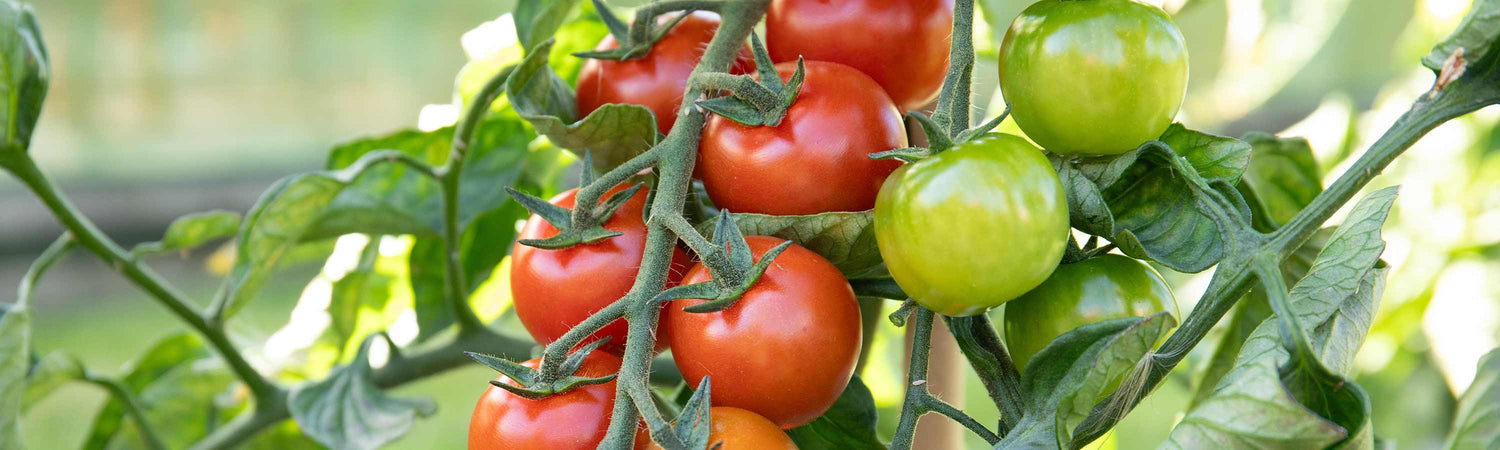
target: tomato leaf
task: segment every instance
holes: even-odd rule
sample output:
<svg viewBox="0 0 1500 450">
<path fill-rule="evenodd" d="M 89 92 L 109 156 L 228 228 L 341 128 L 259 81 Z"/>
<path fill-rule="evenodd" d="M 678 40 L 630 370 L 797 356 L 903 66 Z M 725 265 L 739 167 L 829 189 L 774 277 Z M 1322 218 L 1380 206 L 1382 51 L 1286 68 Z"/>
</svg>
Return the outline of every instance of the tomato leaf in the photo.
<svg viewBox="0 0 1500 450">
<path fill-rule="evenodd" d="M 175 220 L 171 223 L 161 240 L 139 244 L 130 251 L 136 257 L 187 250 L 215 240 L 233 236 L 240 226 L 240 216 L 235 212 L 216 210 L 186 215 Z"/>
<path fill-rule="evenodd" d="M 291 390 L 288 400 L 288 406 L 292 417 L 307 435 L 318 442 L 331 448 L 352 449 L 375 449 L 394 441 L 407 432 L 418 417 L 426 417 L 435 413 L 436 405 L 429 399 L 409 399 L 388 396 L 372 383 L 369 362 L 369 347 L 376 337 L 372 336 L 363 343 L 353 361 L 337 369 L 324 380 L 299 386 Z"/>
<path fill-rule="evenodd" d="M 1209 190 L 1233 204 L 1229 214 L 1248 215 L 1249 208 L 1242 197 L 1231 189 L 1248 164 L 1250 145 L 1235 139 L 1196 132 L 1174 123 L 1162 136 L 1159 142 L 1148 142 L 1135 150 L 1116 156 L 1073 161 L 1054 155 L 1050 157 L 1068 196 L 1071 223 L 1074 227 L 1091 234 L 1107 237 L 1130 256 L 1151 259 L 1181 272 L 1197 272 L 1209 268 L 1223 257 L 1225 227 L 1233 224 L 1220 224 L 1218 218 L 1203 209 Z"/>
<path fill-rule="evenodd" d="M 1436 72 L 1441 71 L 1444 62 L 1456 49 L 1463 48 L 1467 59 L 1471 61 L 1478 60 L 1491 51 L 1500 35 L 1500 1 L 1492 0 L 1478 0 L 1473 3 L 1468 13 L 1453 33 L 1435 45 L 1429 54 L 1422 58 L 1422 64 Z"/>
<path fill-rule="evenodd" d="M 58 351 L 54 351 L 45 357 L 33 360 L 30 367 L 23 403 L 23 412 L 67 382 L 77 380 L 82 378 L 84 370 L 80 362 L 74 356 Z"/>
<path fill-rule="evenodd" d="M 535 129 L 557 145 L 580 154 L 586 150 L 592 153 L 596 167 L 607 169 L 618 165 L 651 147 L 657 140 L 656 119 L 649 109 L 638 105 L 610 104 L 600 107 L 579 121 L 576 102 L 572 88 L 548 65 L 549 52 L 555 43 L 549 40 L 541 44 L 519 64 L 506 84 L 506 94 L 518 114 L 532 124 Z"/>
<path fill-rule="evenodd" d="M 0 83 L 0 98 L 4 98 L 6 107 L 0 109 L 0 125 L 5 126 L 0 131 L 0 157 L 10 156 L 14 153 L 22 153 L 27 150 L 49 85 L 49 58 L 34 13 L 29 5 L 6 1 L 0 5 L 0 68 L 4 78 Z"/>
<path fill-rule="evenodd" d="M 1026 367 L 1021 378 L 1022 390 L 1027 394 L 1026 414 L 1012 431 L 997 445 L 996 449 L 1027 448 L 1069 448 L 1073 433 L 1072 428 L 1086 418 L 1091 408 L 1114 382 L 1123 379 L 1133 372 L 1138 363 L 1155 344 L 1175 326 L 1175 321 L 1169 313 L 1164 312 L 1143 318 L 1124 318 L 1104 321 L 1080 327 L 1060 336 L 1033 357 Z"/>
<path fill-rule="evenodd" d="M 872 211 L 857 212 L 831 212 L 812 215 L 784 216 L 744 213 L 731 213 L 735 224 L 744 236 L 765 235 L 787 239 L 819 254 L 832 263 L 849 278 L 864 274 L 880 267 L 881 259 L 875 243 Z M 698 229 L 706 235 L 712 235 L 714 220 L 699 225 Z"/>
<path fill-rule="evenodd" d="M 1369 400 L 1358 386 L 1344 378 L 1352 367 L 1354 356 L 1370 328 L 1388 269 L 1377 262 L 1384 245 L 1379 232 L 1396 194 L 1393 187 L 1370 193 L 1355 206 L 1345 223 L 1336 230 L 1307 273 L 1287 294 L 1291 311 L 1284 312 L 1314 341 L 1307 343 L 1314 353 L 1305 357 L 1289 350 L 1276 315 L 1260 324 L 1245 341 L 1234 366 L 1208 398 L 1199 403 L 1173 431 L 1168 445 L 1184 449 L 1230 442 L 1243 447 L 1262 445 L 1331 446 L 1367 447 L 1372 441 Z"/>
<path fill-rule="evenodd" d="M 577 6 L 580 0 L 560 0 L 549 2 L 521 2 L 516 5 L 514 12 L 515 27 L 521 44 L 524 48 L 530 49 L 554 34 L 561 26 L 566 18 Z"/>
<path fill-rule="evenodd" d="M 27 374 L 29 366 L 31 325 L 29 309 L 24 299 L 13 305 L 0 305 L 0 448 L 22 448 L 20 437 L 20 422 L 23 406 L 24 393 L 27 389 Z"/>
<path fill-rule="evenodd" d="M 1249 165 L 1238 186 L 1239 191 L 1246 197 L 1255 212 L 1256 226 L 1266 233 L 1286 223 L 1298 212 L 1308 205 L 1323 189 L 1317 163 L 1308 142 L 1302 138 L 1279 138 L 1265 133 L 1249 133 L 1242 138 L 1252 146 Z M 1263 224 L 1261 220 L 1270 220 Z"/>
<path fill-rule="evenodd" d="M 834 404 L 821 416 L 810 423 L 785 431 L 801 450 L 845 449 L 882 449 L 886 448 L 877 435 L 877 411 L 872 395 L 859 376 L 854 376 Z"/>
<path fill-rule="evenodd" d="M 1453 428 L 1447 439 L 1445 449 L 1482 448 L 1500 441 L 1500 348 L 1490 352 L 1480 359 L 1474 380 L 1459 400 Z"/>
<path fill-rule="evenodd" d="M 149 387 L 166 378 L 174 370 L 196 361 L 215 358 L 213 354 L 196 335 L 182 333 L 169 336 L 159 341 L 128 366 L 126 374 L 120 381 L 131 393 L 139 396 Z M 111 397 L 95 417 L 88 439 L 84 445 L 84 449 L 101 449 L 109 447 L 111 442 L 126 428 L 134 428 L 134 424 L 127 424 L 125 406 L 119 399 Z M 215 392 L 222 392 L 228 385 L 228 381 Z M 126 433 L 137 433 L 133 430 Z"/>
<path fill-rule="evenodd" d="M 236 236 L 236 262 L 217 295 L 228 298 L 227 314 L 235 313 L 256 294 L 277 263 L 296 243 L 338 236 L 346 233 L 440 235 L 443 226 L 440 185 L 437 181 L 405 165 L 389 162 L 398 154 L 431 162 L 447 156 L 444 149 L 452 139 L 452 127 L 426 133 L 402 132 L 379 138 L 359 141 L 336 148 L 330 156 L 329 170 L 286 177 L 272 186 L 252 208 Z M 530 136 L 520 123 L 499 116 L 483 121 L 476 130 L 475 143 L 468 156 L 460 189 L 459 227 L 465 231 L 478 216 L 503 206 L 509 199 L 500 187 L 516 183 L 524 169 Z"/>
</svg>

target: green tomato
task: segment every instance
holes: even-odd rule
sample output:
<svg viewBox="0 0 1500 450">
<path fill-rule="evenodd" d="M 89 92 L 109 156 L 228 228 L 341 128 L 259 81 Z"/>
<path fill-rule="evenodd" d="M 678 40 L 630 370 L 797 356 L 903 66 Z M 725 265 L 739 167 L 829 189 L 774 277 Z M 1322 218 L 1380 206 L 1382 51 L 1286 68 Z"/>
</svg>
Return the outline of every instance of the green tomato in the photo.
<svg viewBox="0 0 1500 450">
<path fill-rule="evenodd" d="M 1148 316 L 1166 310 L 1176 318 L 1180 317 L 1175 297 L 1161 276 L 1146 263 L 1121 255 L 1107 254 L 1079 262 L 1059 266 L 1043 284 L 1005 305 L 1003 324 L 1007 347 L 1017 367 L 1023 369 L 1033 356 L 1062 334 L 1081 326 L 1117 318 Z"/>
<path fill-rule="evenodd" d="M 1161 135 L 1172 122 L 1181 105 L 1188 80 L 1188 65 L 1184 37 L 1169 15 L 1157 7 L 1130 0 L 1042 0 L 1025 9 L 1010 26 L 1001 45 L 999 74 L 1002 93 L 1011 108 L 1011 115 L 1028 137 L 1052 153 L 1083 156 L 1121 154 Z"/>
<path fill-rule="evenodd" d="M 994 134 L 961 144 L 953 149 L 902 167 L 885 180 L 878 194 L 874 211 L 875 233 L 879 250 L 893 279 L 919 304 L 937 313 L 953 316 L 975 315 L 1024 294 L 1045 280 L 1059 262 L 1069 235 L 1069 216 L 1063 188 L 1051 164 L 1039 149 L 1018 136 Z"/>
</svg>

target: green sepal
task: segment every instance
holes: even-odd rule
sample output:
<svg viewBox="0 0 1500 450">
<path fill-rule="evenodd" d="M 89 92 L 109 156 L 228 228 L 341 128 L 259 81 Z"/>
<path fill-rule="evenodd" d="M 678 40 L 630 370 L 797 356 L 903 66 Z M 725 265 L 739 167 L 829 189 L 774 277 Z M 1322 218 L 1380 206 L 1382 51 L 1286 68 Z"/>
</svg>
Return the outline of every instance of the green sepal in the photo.
<svg viewBox="0 0 1500 450">
<path fill-rule="evenodd" d="M 539 370 L 530 368 L 515 362 L 489 355 L 473 352 L 464 352 L 472 359 L 503 374 L 516 382 L 516 386 L 491 379 L 490 384 L 524 398 L 535 400 L 545 398 L 552 395 L 564 393 L 583 386 L 607 383 L 615 379 L 618 374 L 612 374 L 600 377 L 579 377 L 574 375 L 589 354 L 608 341 L 608 336 L 584 346 L 569 356 L 561 365 L 556 379 L 549 380 Z"/>
<path fill-rule="evenodd" d="M 722 311 L 731 307 L 738 301 L 740 297 L 758 282 L 768 268 L 771 262 L 784 251 L 792 245 L 792 241 L 785 241 L 766 252 L 752 268 L 739 286 L 720 286 L 720 291 L 717 297 L 709 301 L 683 308 L 683 311 L 691 313 L 706 313 Z"/>
<path fill-rule="evenodd" d="M 542 249 L 557 250 L 579 245 L 596 243 L 623 234 L 601 227 L 605 222 L 637 192 L 642 188 L 641 183 L 610 196 L 606 201 L 591 209 L 583 210 L 564 208 L 510 187 L 505 188 L 507 192 L 528 210 L 541 217 L 560 231 L 556 235 L 543 239 L 524 239 L 517 241 L 524 245 Z"/>
<path fill-rule="evenodd" d="M 874 160 L 893 159 L 899 159 L 905 162 L 914 162 L 929 157 L 934 153 L 931 149 L 922 147 L 905 147 L 870 154 L 869 158 Z"/>
<path fill-rule="evenodd" d="M 926 135 L 931 154 L 935 154 L 952 148 L 954 144 L 954 140 L 947 134 L 943 127 L 930 117 L 918 111 L 908 111 L 907 116 L 912 118 L 918 122 Z"/>
<path fill-rule="evenodd" d="M 667 450 L 691 450 L 719 448 L 719 445 L 710 445 L 711 419 L 710 390 L 710 377 L 704 377 L 683 407 L 675 420 L 658 426 L 651 430 L 653 441 Z"/>
<path fill-rule="evenodd" d="M 727 210 L 721 210 L 719 218 L 711 241 L 719 248 L 728 248 L 730 260 L 736 270 L 748 270 L 753 264 L 753 258 L 747 243 L 741 231 L 735 224 L 731 215 Z"/>
<path fill-rule="evenodd" d="M 1010 109 L 1008 103 L 1005 111 L 996 117 L 986 122 L 964 131 L 954 138 L 954 143 L 960 143 L 969 141 L 984 135 L 992 131 L 1009 116 Z"/>
<path fill-rule="evenodd" d="M 643 22 L 645 29 L 631 29 L 607 9 L 601 0 L 593 0 L 595 7 L 610 33 L 616 40 L 618 45 L 615 49 L 574 52 L 573 56 L 581 58 L 623 61 L 642 58 L 648 55 L 653 47 L 672 29 L 690 15 L 692 11 L 686 11 L 664 24 L 654 26 L 651 21 Z"/>
<path fill-rule="evenodd" d="M 698 107 L 746 126 L 777 126 L 785 117 L 789 109 L 795 102 L 806 76 L 805 61 L 799 56 L 797 63 L 797 68 L 790 79 L 783 83 L 764 46 L 758 37 L 752 34 L 751 38 L 753 50 L 757 64 L 758 79 L 751 83 L 744 78 L 733 78 L 742 82 L 729 90 L 730 95 L 695 102 Z"/>
</svg>

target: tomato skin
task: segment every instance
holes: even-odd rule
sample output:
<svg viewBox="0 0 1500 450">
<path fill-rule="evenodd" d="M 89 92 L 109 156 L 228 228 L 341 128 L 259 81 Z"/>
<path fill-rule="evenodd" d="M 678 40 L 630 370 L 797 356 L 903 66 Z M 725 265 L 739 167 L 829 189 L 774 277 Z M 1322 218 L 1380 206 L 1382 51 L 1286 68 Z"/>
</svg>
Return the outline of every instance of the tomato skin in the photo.
<svg viewBox="0 0 1500 450">
<path fill-rule="evenodd" d="M 532 448 L 559 449 L 594 449 L 606 435 L 615 397 L 616 381 L 610 381 L 602 384 L 586 386 L 538 400 L 525 399 L 495 386 L 489 386 L 476 405 L 470 424 L 468 446 L 472 450 L 491 450 Z M 600 377 L 618 372 L 623 361 L 618 357 L 604 352 L 592 352 L 574 375 L 588 377 Z M 634 448 L 646 449 L 651 440 L 643 426 L 637 431 Z M 530 368 L 539 368 L 540 358 L 521 363 Z M 496 381 L 516 385 L 514 381 L 502 374 Z"/>
<path fill-rule="evenodd" d="M 1020 137 L 1009 135 L 989 135 L 900 168 L 884 183 L 874 213 L 875 233 L 879 250 L 894 280 L 921 305 L 938 313 L 953 316 L 975 315 L 1017 297 L 1043 282 L 1061 259 L 1069 234 L 1068 210 L 1062 185 L 1042 152 Z"/>
<path fill-rule="evenodd" d="M 805 78 L 795 102 L 778 126 L 746 126 L 717 115 L 711 116 L 704 132 L 697 170 L 712 200 L 720 207 L 735 212 L 786 215 L 813 214 L 830 211 L 863 211 L 872 207 L 881 182 L 901 164 L 895 160 L 869 160 L 868 154 L 907 146 L 907 135 L 899 112 L 871 78 L 850 67 L 828 62 L 807 61 Z M 795 63 L 775 66 L 783 79 L 789 79 L 796 69 Z"/>
<path fill-rule="evenodd" d="M 1170 16 L 1157 7 L 1130 0 L 1092 0 L 1080 1 L 1042 0 L 1025 9 L 1010 26 L 1000 48 L 1000 84 L 1013 118 L 1026 135 L 1050 152 L 1067 155 L 1110 155 L 1124 153 L 1160 136 L 1172 122 L 1184 98 L 1188 77 L 1187 53 L 1184 38 Z"/>
<path fill-rule="evenodd" d="M 708 12 L 695 12 L 678 24 L 656 43 L 645 57 L 626 61 L 589 59 L 580 71 L 577 89 L 577 107 L 580 119 L 605 104 L 616 103 L 641 105 L 650 109 L 655 115 L 659 132 L 666 135 L 671 129 L 691 72 L 701 58 L 704 50 L 720 24 L 720 19 L 716 14 Z M 755 67 L 748 47 L 744 47 L 730 73 L 746 74 Z M 611 36 L 606 36 L 595 49 L 602 50 L 618 48 L 619 43 Z"/>
<path fill-rule="evenodd" d="M 717 406 L 732 406 L 760 414 L 785 429 L 808 423 L 822 414 L 836 401 L 852 376 L 861 343 L 859 308 L 849 284 L 831 263 L 809 250 L 794 244 L 775 259 L 761 279 L 728 310 L 710 313 L 687 313 L 682 308 L 704 302 L 700 300 L 672 301 L 663 316 L 675 363 L 689 385 L 697 385 L 706 375 L 713 378 L 711 402 Z M 752 254 L 757 258 L 785 240 L 764 236 L 747 237 Z M 690 284 L 712 280 L 708 270 L 700 263 L 691 268 L 683 282 Z"/>
<path fill-rule="evenodd" d="M 824 0 L 774 0 L 769 8 L 766 17 L 766 43 L 769 54 L 775 62 L 795 61 L 800 55 L 807 60 L 828 61 L 847 65 L 864 72 L 880 84 L 902 111 L 921 109 L 936 100 L 946 75 L 954 16 L 952 0 L 842 0 L 831 2 Z"/>
<path fill-rule="evenodd" d="M 554 236 L 559 231 L 539 216 L 533 214 L 525 224 L 512 250 L 510 283 L 516 315 L 537 343 L 552 343 L 590 315 L 625 295 L 633 285 L 645 248 L 647 228 L 642 218 L 648 193 L 643 187 L 602 226 L 623 234 L 598 242 L 557 250 L 540 249 L 519 244 L 519 239 L 538 239 Z M 612 322 L 582 342 L 586 343 L 608 335 L 612 339 L 600 349 L 623 355 L 628 327 L 624 318 Z M 685 270 L 690 257 L 679 249 L 674 249 L 673 265 L 669 273 L 668 286 L 674 286 Z M 572 189 L 551 199 L 550 203 L 569 208 L 574 207 L 577 190 Z M 621 184 L 600 198 L 601 202 L 629 187 Z M 657 351 L 665 349 L 665 341 L 657 338 Z"/>
<path fill-rule="evenodd" d="M 1164 310 L 1176 317 L 1181 317 L 1175 297 L 1159 273 L 1143 262 L 1122 255 L 1107 254 L 1074 263 L 1061 265 L 1042 285 L 1006 304 L 1003 321 L 1007 347 L 1016 366 L 1023 369 L 1032 357 L 1057 337 L 1080 326 L 1118 318 L 1148 316 Z"/>
</svg>

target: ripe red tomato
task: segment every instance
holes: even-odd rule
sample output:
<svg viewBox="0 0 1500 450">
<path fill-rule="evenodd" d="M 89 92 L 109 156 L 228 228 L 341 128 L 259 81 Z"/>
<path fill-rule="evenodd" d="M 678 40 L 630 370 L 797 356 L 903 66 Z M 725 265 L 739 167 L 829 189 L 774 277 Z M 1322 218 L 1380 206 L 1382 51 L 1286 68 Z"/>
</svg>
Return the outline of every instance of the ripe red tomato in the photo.
<svg viewBox="0 0 1500 450">
<path fill-rule="evenodd" d="M 603 384 L 585 386 L 560 394 L 537 400 L 526 399 L 494 386 L 488 387 L 476 406 L 470 422 L 468 448 L 474 450 L 517 449 L 593 449 L 603 440 L 607 431 L 616 391 L 615 380 Z M 620 358 L 604 352 L 592 352 L 574 375 L 589 377 L 598 377 L 618 372 L 622 363 Z M 651 442 L 645 428 L 641 427 L 636 433 L 635 448 L 644 449 Z M 541 359 L 533 359 L 522 364 L 536 369 Z M 496 380 L 514 385 L 514 381 L 503 375 Z"/>
<path fill-rule="evenodd" d="M 646 205 L 647 193 L 643 188 L 624 204 L 603 227 L 623 234 L 598 242 L 557 250 L 540 249 L 516 243 L 512 251 L 510 283 L 516 314 L 531 336 L 542 344 L 553 342 L 590 315 L 625 295 L 633 285 L 645 248 L 647 228 L 641 216 Z M 621 319 L 607 325 L 584 342 L 609 336 L 613 338 L 601 349 L 617 354 L 623 354 L 627 329 L 626 321 Z M 559 231 L 539 216 L 532 215 L 520 233 L 518 239 L 539 239 L 553 236 Z M 675 285 L 689 262 L 688 255 L 679 249 L 675 251 L 668 284 Z M 574 206 L 576 192 L 575 188 L 553 198 L 550 203 L 569 208 Z M 601 202 L 629 186 L 619 185 L 601 198 Z M 657 350 L 665 349 L 665 340 L 657 339 Z"/>
<path fill-rule="evenodd" d="M 805 78 L 796 100 L 778 126 L 747 126 L 717 115 L 710 118 L 703 134 L 698 172 L 714 204 L 733 212 L 795 215 L 837 211 L 859 211 L 871 209 L 883 180 L 901 164 L 893 160 L 870 160 L 868 154 L 907 146 L 907 137 L 902 119 L 894 104 L 871 78 L 850 67 L 830 62 L 807 61 Z M 789 79 L 796 69 L 795 62 L 776 65 L 782 79 Z"/>
<path fill-rule="evenodd" d="M 803 425 L 817 418 L 833 404 L 850 380 L 859 353 L 862 333 L 858 305 L 848 283 L 833 265 L 814 252 L 793 244 L 775 259 L 761 279 L 730 308 L 714 313 L 688 313 L 681 309 L 703 300 L 681 300 L 672 302 L 663 315 L 663 328 L 667 330 L 675 363 L 689 385 L 697 385 L 706 375 L 713 378 L 711 402 L 715 405 L 742 408 L 759 414 L 785 428 Z M 772 237 L 754 236 L 747 238 L 752 254 L 757 258 L 784 240 Z M 690 269 L 683 283 L 699 283 L 713 279 L 701 262 Z"/>
<path fill-rule="evenodd" d="M 800 55 L 808 60 L 830 61 L 851 66 L 867 74 L 878 82 L 903 111 L 920 109 L 936 100 L 946 75 L 954 14 L 952 0 L 776 0 L 770 5 L 766 18 L 766 46 L 774 62 L 795 61 Z"/>
<path fill-rule="evenodd" d="M 590 59 L 585 63 L 579 75 L 576 100 L 580 117 L 584 117 L 604 104 L 615 103 L 642 105 L 650 109 L 655 115 L 659 131 L 665 135 L 675 122 L 676 112 L 681 103 L 689 75 L 698 62 L 720 23 L 718 15 L 707 12 L 696 12 L 680 22 L 660 40 L 645 57 L 626 61 Z M 749 48 L 745 46 L 730 73 L 746 73 L 755 66 Z M 596 48 L 601 51 L 618 47 L 618 42 L 611 36 L 606 36 Z"/>
</svg>

